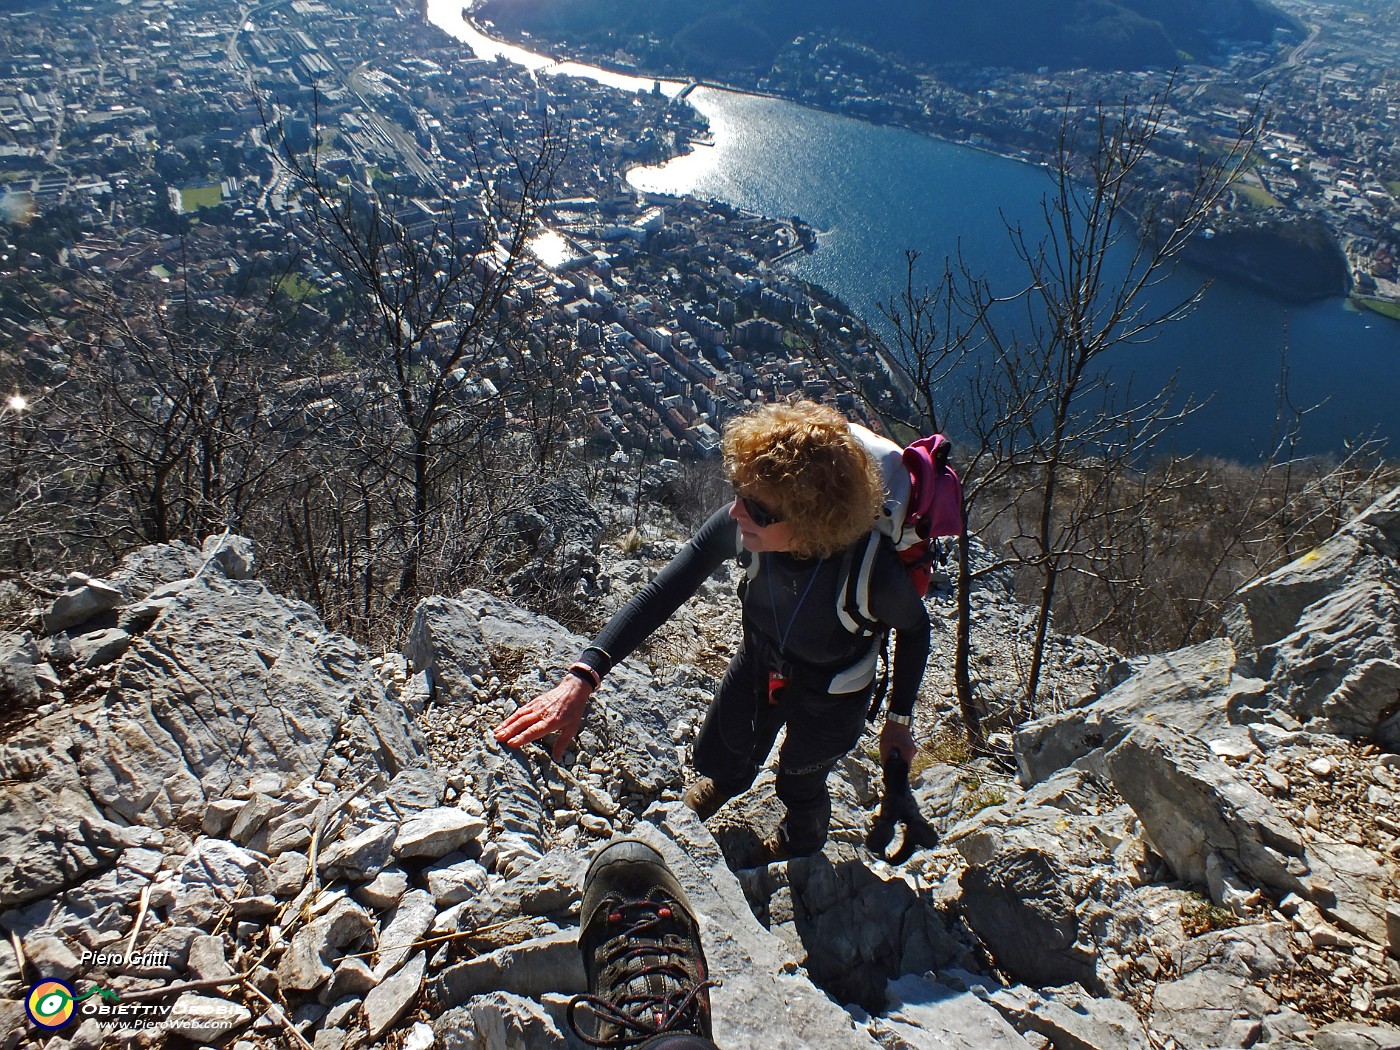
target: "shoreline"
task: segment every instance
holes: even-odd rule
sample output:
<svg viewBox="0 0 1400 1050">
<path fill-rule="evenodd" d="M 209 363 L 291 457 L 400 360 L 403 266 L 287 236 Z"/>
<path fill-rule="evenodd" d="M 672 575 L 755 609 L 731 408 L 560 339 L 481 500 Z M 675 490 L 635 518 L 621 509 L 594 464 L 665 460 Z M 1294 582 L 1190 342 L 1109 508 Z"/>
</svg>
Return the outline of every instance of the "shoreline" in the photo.
<svg viewBox="0 0 1400 1050">
<path fill-rule="evenodd" d="M 486 39 L 548 58 L 553 65 L 571 64 L 584 68 L 592 68 L 606 74 L 662 83 L 686 85 L 674 99 L 689 103 L 689 94 L 696 86 L 730 94 L 773 100 L 874 126 L 894 128 L 982 154 L 1044 170 L 1048 161 L 1028 155 L 1025 150 L 1007 151 L 992 144 L 948 137 L 928 128 L 896 120 L 870 119 L 823 107 L 776 92 L 701 79 L 680 80 L 670 76 L 656 76 L 637 69 L 621 70 L 608 65 L 606 60 L 571 52 L 564 57 L 533 51 L 525 42 L 502 39 L 489 34 L 472 18 L 470 27 Z M 1354 280 L 1350 289 L 1322 296 L 1315 300 L 1297 300 L 1263 280 L 1245 274 L 1194 263 L 1187 263 L 1209 280 L 1225 280 L 1264 294 L 1288 305 L 1304 305 L 1309 301 L 1336 300 L 1373 313 L 1379 317 L 1400 322 L 1400 298 L 1358 294 Z M 636 164 L 622 172 L 624 180 L 633 169 L 660 165 Z M 694 151 L 687 146 L 661 164 Z M 528 45 L 538 46 L 532 39 Z"/>
</svg>

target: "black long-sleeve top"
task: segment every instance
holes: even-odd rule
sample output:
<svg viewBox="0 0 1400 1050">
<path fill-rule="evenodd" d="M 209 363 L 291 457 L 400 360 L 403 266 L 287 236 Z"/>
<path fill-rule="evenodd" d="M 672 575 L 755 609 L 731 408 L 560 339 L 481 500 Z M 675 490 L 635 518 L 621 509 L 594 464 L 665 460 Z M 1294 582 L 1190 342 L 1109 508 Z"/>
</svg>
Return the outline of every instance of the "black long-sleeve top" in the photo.
<svg viewBox="0 0 1400 1050">
<path fill-rule="evenodd" d="M 757 631 L 782 659 L 810 671 L 835 673 L 854 664 L 869 652 L 873 640 L 845 630 L 837 615 L 838 588 L 842 585 L 842 554 L 823 559 L 799 559 L 783 553 L 753 554 L 758 566 L 744 591 L 744 616 L 749 630 Z M 617 611 L 580 660 L 601 675 L 622 660 L 675 612 L 719 566 L 738 553 L 737 527 L 727 506 L 715 512 L 660 573 Z M 891 713 L 908 715 L 912 712 L 930 649 L 929 613 L 892 548 L 882 543 L 872 567 L 869 608 L 879 622 L 895 631 L 895 647 L 889 705 Z"/>
</svg>

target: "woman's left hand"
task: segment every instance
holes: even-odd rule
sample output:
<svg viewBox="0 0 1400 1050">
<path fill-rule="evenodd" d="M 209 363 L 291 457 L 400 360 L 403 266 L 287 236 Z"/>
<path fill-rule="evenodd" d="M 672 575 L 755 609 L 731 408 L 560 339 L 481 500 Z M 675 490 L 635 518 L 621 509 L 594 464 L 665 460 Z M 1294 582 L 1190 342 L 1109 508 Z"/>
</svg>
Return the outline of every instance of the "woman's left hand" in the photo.
<svg viewBox="0 0 1400 1050">
<path fill-rule="evenodd" d="M 886 720 L 880 735 L 879 746 L 880 761 L 883 767 L 891 752 L 898 752 L 907 764 L 912 765 L 917 750 L 917 746 L 911 728 L 903 724 Z"/>
</svg>

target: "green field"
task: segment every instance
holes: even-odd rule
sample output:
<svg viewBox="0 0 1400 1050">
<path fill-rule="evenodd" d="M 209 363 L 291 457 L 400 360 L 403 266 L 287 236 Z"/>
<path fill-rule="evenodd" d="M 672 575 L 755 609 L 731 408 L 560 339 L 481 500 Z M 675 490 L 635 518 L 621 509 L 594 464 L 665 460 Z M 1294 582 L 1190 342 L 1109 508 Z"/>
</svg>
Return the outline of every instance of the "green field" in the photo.
<svg viewBox="0 0 1400 1050">
<path fill-rule="evenodd" d="M 181 212 L 187 214 L 203 208 L 214 207 L 222 203 L 222 193 L 220 184 L 184 188 L 179 191 L 181 202 Z"/>
<path fill-rule="evenodd" d="M 1391 181 L 1386 183 L 1387 188 L 1393 196 L 1400 198 L 1400 181 Z"/>
<path fill-rule="evenodd" d="M 320 294 L 319 290 L 312 284 L 299 274 L 291 273 L 283 277 L 279 283 L 277 291 L 298 303 L 306 299 Z"/>
<path fill-rule="evenodd" d="M 1380 315 L 1393 319 L 1400 320 L 1400 304 L 1392 301 L 1361 297 L 1354 297 L 1358 304 Z"/>
<path fill-rule="evenodd" d="M 1248 201 L 1250 207 L 1261 210 L 1265 210 L 1282 207 L 1281 202 L 1266 190 L 1258 186 L 1238 183 L 1232 188 Z"/>
</svg>

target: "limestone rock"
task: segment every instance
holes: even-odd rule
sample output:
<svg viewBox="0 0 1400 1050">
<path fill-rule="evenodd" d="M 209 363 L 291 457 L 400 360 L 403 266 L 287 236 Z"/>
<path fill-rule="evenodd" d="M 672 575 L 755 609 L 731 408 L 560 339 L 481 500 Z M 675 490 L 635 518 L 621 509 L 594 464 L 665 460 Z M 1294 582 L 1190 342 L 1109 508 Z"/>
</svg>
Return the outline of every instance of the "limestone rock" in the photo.
<svg viewBox="0 0 1400 1050">
<path fill-rule="evenodd" d="M 463 703 L 476 694 L 471 675 L 492 672 L 491 651 L 503 647 L 527 653 L 525 664 L 532 672 L 536 664 L 547 669 L 546 678 L 560 674 L 559 653 L 575 653 L 588 643 L 548 618 L 537 618 L 482 591 L 465 591 L 457 599 L 431 598 L 419 604 L 404 652 L 415 671 L 429 670 L 436 702 Z M 614 745 L 613 752 L 619 774 L 639 791 L 653 792 L 681 777 L 668 729 L 683 713 L 673 693 L 657 693 L 648 677 L 624 664 L 610 672 L 607 690 L 596 699 L 584 727 L 589 728 L 595 718 Z M 531 695 L 547 687 L 538 675 L 530 674 L 525 688 Z"/>
<path fill-rule="evenodd" d="M 1263 923 L 1204 933 L 1187 941 L 1174 952 L 1177 972 L 1183 975 L 1208 967 L 1218 971 L 1256 981 L 1290 969 L 1293 964 L 1288 944 L 1292 928 L 1282 923 Z"/>
<path fill-rule="evenodd" d="M 1080 943 L 1080 929 L 1075 900 L 1067 890 L 1064 874 L 1052 851 L 1010 842 L 985 863 L 970 866 L 961 877 L 963 911 L 970 925 L 992 952 L 1001 967 L 1020 980 L 1037 985 L 1057 985 L 1077 982 L 1088 987 L 1098 987 L 1093 953 Z"/>
<path fill-rule="evenodd" d="M 392 848 L 399 829 L 394 823 L 384 821 L 375 823 L 333 843 L 322 852 L 318 867 L 323 878 L 329 879 L 342 878 L 354 881 L 372 879 L 388 864 L 392 854 Z"/>
<path fill-rule="evenodd" d="M 1174 1038 L 1181 1046 L 1248 1047 L 1265 1040 L 1264 1018 L 1283 1013 L 1278 1003 L 1241 976 L 1209 967 L 1202 967 L 1178 979 L 1157 985 L 1148 1024 L 1153 1031 Z"/>
<path fill-rule="evenodd" d="M 1318 1050 L 1400 1050 L 1400 1027 L 1389 1025 L 1365 1025 L 1352 1022 L 1335 1022 L 1324 1026 L 1314 1037 L 1312 1044 Z"/>
<path fill-rule="evenodd" d="M 444 1050 L 493 1050 L 497 1048 L 529 1048 L 535 1050 L 571 1050 L 581 1044 L 565 1038 L 565 1027 L 547 1005 L 504 991 L 497 991 L 482 996 L 465 1005 L 448 1010 L 434 1021 L 434 1032 Z"/>
<path fill-rule="evenodd" d="M 245 580 L 253 578 L 253 567 L 255 563 L 254 545 L 250 539 L 237 535 L 208 536 L 203 543 L 202 554 L 206 561 L 217 565 L 228 580 Z"/>
<path fill-rule="evenodd" d="M 1140 723 L 1169 725 L 1188 735 L 1205 735 L 1230 725 L 1228 711 L 1233 696 L 1252 685 L 1234 679 L 1237 656 L 1227 640 L 1212 640 L 1196 646 L 1149 659 L 1141 670 L 1092 704 L 1030 721 L 1017 732 L 1015 753 L 1023 785 L 1035 784 L 1094 750 L 1113 748 L 1132 728 Z"/>
<path fill-rule="evenodd" d="M 80 786 L 73 763 L 64 749 L 72 740 L 55 732 L 56 727 L 42 723 L 27 727 L 0 748 L 0 908 L 48 897 L 111 867 L 126 846 L 138 844 L 133 832 L 107 819 Z"/>
<path fill-rule="evenodd" d="M 34 972 L 45 976 L 66 980 L 78 973 L 80 964 L 79 955 L 60 937 L 49 934 L 37 934 L 27 939 L 24 944 L 24 953 Z"/>
<path fill-rule="evenodd" d="M 1001 1015 L 971 992 L 963 991 L 911 974 L 890 983 L 888 989 L 888 1011 L 879 1023 L 879 1031 L 888 1033 L 913 1050 L 943 1050 L 950 1047 L 975 1047 L 981 1050 L 1026 1050 L 1028 1044 Z"/>
<path fill-rule="evenodd" d="M 1336 591 L 1345 580 L 1364 575 L 1381 574 L 1400 557 L 1400 488 L 1380 498 L 1320 546 L 1241 590 L 1238 596 L 1247 615 L 1256 641 L 1260 646 L 1271 644 L 1293 629 L 1304 609 L 1326 594 Z"/>
<path fill-rule="evenodd" d="M 18 634 L 0 633 L 0 713 L 36 707 L 41 701 L 43 693 L 35 670 L 43 661 L 40 651 L 32 635 L 28 631 Z"/>
<path fill-rule="evenodd" d="M 87 622 L 100 614 L 117 608 L 124 601 L 125 596 L 120 588 L 104 580 L 90 579 L 56 598 L 44 613 L 42 619 L 44 633 L 50 635 Z"/>
<path fill-rule="evenodd" d="M 1075 987 L 1047 988 L 1037 992 L 1020 986 L 993 991 L 986 999 L 1018 1030 L 1037 1033 L 1048 1039 L 1054 1047 L 1069 1050 L 1147 1050 L 1151 1045 L 1136 1014 L 1128 1004 L 1111 998 L 1095 998 Z"/>
<path fill-rule="evenodd" d="M 711 973 L 725 982 L 711 994 L 715 1018 L 715 1041 L 721 1046 L 762 1046 L 776 1050 L 874 1050 L 879 1044 L 793 965 L 794 960 L 776 939 L 757 922 L 717 844 L 696 816 L 678 802 L 652 808 L 646 816 L 656 823 L 640 822 L 633 833 L 659 850 L 685 890 L 698 917 Z"/>
<path fill-rule="evenodd" d="M 577 942 L 578 930 L 570 930 L 517 945 L 512 945 L 458 964 L 444 971 L 433 983 L 434 997 L 447 1005 L 462 1005 L 477 997 L 497 990 L 536 1000 L 551 992 L 568 995 L 586 992 L 586 981 L 582 959 Z"/>
<path fill-rule="evenodd" d="M 200 818 L 208 801 L 226 795 L 264 768 L 276 768 L 299 779 L 315 776 L 336 744 L 354 739 L 358 761 L 375 770 L 392 771 L 422 762 L 421 746 L 401 709 L 395 711 L 350 640 L 326 631 L 307 606 L 274 596 L 259 584 L 230 582 L 208 573 L 182 593 L 156 626 L 138 640 L 121 663 L 110 695 L 76 738 L 79 767 L 87 788 L 99 802 L 133 822 L 160 826 Z"/>
<path fill-rule="evenodd" d="M 1108 754 L 1106 763 L 1115 787 L 1137 814 L 1149 839 L 1179 878 L 1202 886 L 1207 882 L 1206 860 L 1216 850 L 1237 869 L 1265 885 L 1291 892 L 1301 885 L 1303 842 L 1298 832 L 1277 811 L 1271 803 L 1213 755 L 1204 744 L 1163 727 L 1139 727 Z"/>
<path fill-rule="evenodd" d="M 962 962 L 962 951 L 933 907 L 898 876 L 882 876 L 856 860 L 831 861 L 823 854 L 745 872 L 742 883 L 752 906 L 821 987 L 839 1001 L 856 1003 L 871 1012 L 883 1008 L 889 980 L 907 973 L 923 973 Z"/>
<path fill-rule="evenodd" d="M 1115 787 L 1136 812 L 1151 843 L 1180 879 L 1203 886 L 1209 882 L 1209 860 L 1213 852 L 1255 882 L 1283 894 L 1296 893 L 1318 905 L 1331 920 L 1379 944 L 1385 939 L 1385 886 L 1395 876 L 1392 869 L 1363 850 L 1316 835 L 1309 846 L 1267 799 L 1208 751 L 1204 744 L 1163 728 L 1139 727 L 1107 755 L 1107 766 Z"/>
<path fill-rule="evenodd" d="M 1311 881 L 1312 899 L 1330 919 L 1345 929 L 1378 945 L 1383 945 L 1387 942 L 1386 909 L 1392 905 L 1387 896 L 1400 884 L 1400 870 L 1394 861 L 1379 857 L 1365 849 L 1318 834 L 1309 844 L 1306 853 L 1313 876 Z"/>
<path fill-rule="evenodd" d="M 420 951 L 412 956 L 400 970 L 369 993 L 364 1000 L 364 1008 L 368 1037 L 373 1042 L 378 1041 L 384 1034 L 404 1013 L 419 994 L 427 960 L 425 954 Z"/>
<path fill-rule="evenodd" d="M 0 999 L 0 1050 L 12 1050 L 17 1045 L 27 1029 L 31 1026 L 27 1016 L 25 1005 L 20 999 Z"/>
<path fill-rule="evenodd" d="M 213 801 L 206 810 L 201 821 L 201 826 L 205 834 L 217 837 L 226 837 L 235 820 L 246 804 L 245 800 L 227 798 Z"/>
<path fill-rule="evenodd" d="M 443 799 L 446 785 L 442 774 L 435 769 L 420 767 L 411 767 L 402 770 L 393 777 L 384 795 L 385 801 L 393 805 L 398 812 L 405 813 L 430 810 L 439 806 Z"/>
<path fill-rule="evenodd" d="M 417 814 L 404 821 L 393 844 L 393 854 L 400 859 L 438 859 L 476 838 L 487 828 L 487 821 L 458 807 L 437 807 Z"/>
<path fill-rule="evenodd" d="M 315 991 L 332 976 L 332 964 L 347 946 L 359 945 L 373 933 L 375 928 L 373 921 L 363 909 L 349 900 L 340 900 L 327 913 L 314 919 L 295 933 L 278 966 L 277 975 L 282 989 L 304 992 Z"/>
<path fill-rule="evenodd" d="M 287 808 L 287 804 L 266 794 L 258 793 L 244 803 L 228 830 L 226 837 L 243 846 L 249 845 L 254 836 L 261 831 L 265 823 Z"/>
<path fill-rule="evenodd" d="M 230 901 L 242 894 L 254 876 L 265 865 L 265 859 L 223 839 L 202 839 L 197 841 L 176 872 L 177 901 L 184 896 L 207 888 L 221 901 Z"/>
<path fill-rule="evenodd" d="M 372 970 L 377 981 L 381 981 L 396 970 L 415 948 L 415 944 L 432 926 L 437 914 L 437 909 L 431 893 L 414 889 L 405 894 L 384 926 L 378 939 L 379 954 Z"/>
<path fill-rule="evenodd" d="M 116 661 L 126 652 L 132 641 L 131 636 L 127 631 L 114 627 L 79 635 L 71 640 L 74 664 L 83 668 L 97 668 Z"/>
<path fill-rule="evenodd" d="M 356 885 L 351 891 L 352 897 L 367 907 L 379 910 L 387 910 L 395 907 L 409 889 L 409 881 L 407 873 L 394 865 L 382 870 L 369 882 Z"/>
<path fill-rule="evenodd" d="M 204 570 L 205 560 L 200 551 L 188 544 L 174 542 L 166 544 L 150 545 L 136 550 L 123 557 L 117 569 L 108 575 L 109 581 L 132 599 L 150 596 L 162 586 L 180 581 L 189 581 Z"/>
<path fill-rule="evenodd" d="M 1271 669 L 1271 686 L 1291 715 L 1314 729 L 1348 737 L 1373 738 L 1385 746 L 1400 746 L 1400 714 L 1395 707 L 1400 690 L 1400 593 L 1391 581 L 1360 578 L 1308 606 L 1300 618 L 1296 630 L 1261 652 Z"/>
<path fill-rule="evenodd" d="M 350 998 L 358 999 L 377 986 L 379 980 L 374 971 L 364 959 L 352 956 L 341 959 L 335 966 L 330 980 L 318 995 L 322 1002 L 332 1003 Z"/>
<path fill-rule="evenodd" d="M 429 892 L 440 908 L 470 900 L 485 890 L 488 882 L 488 871 L 478 863 L 457 852 L 447 856 L 424 870 Z"/>
<path fill-rule="evenodd" d="M 293 851 L 287 851 L 278 855 L 266 870 L 262 878 L 255 880 L 255 886 L 260 893 L 269 893 L 281 899 L 289 899 L 295 896 L 306 883 L 309 866 L 309 859 L 306 855 Z"/>
</svg>

